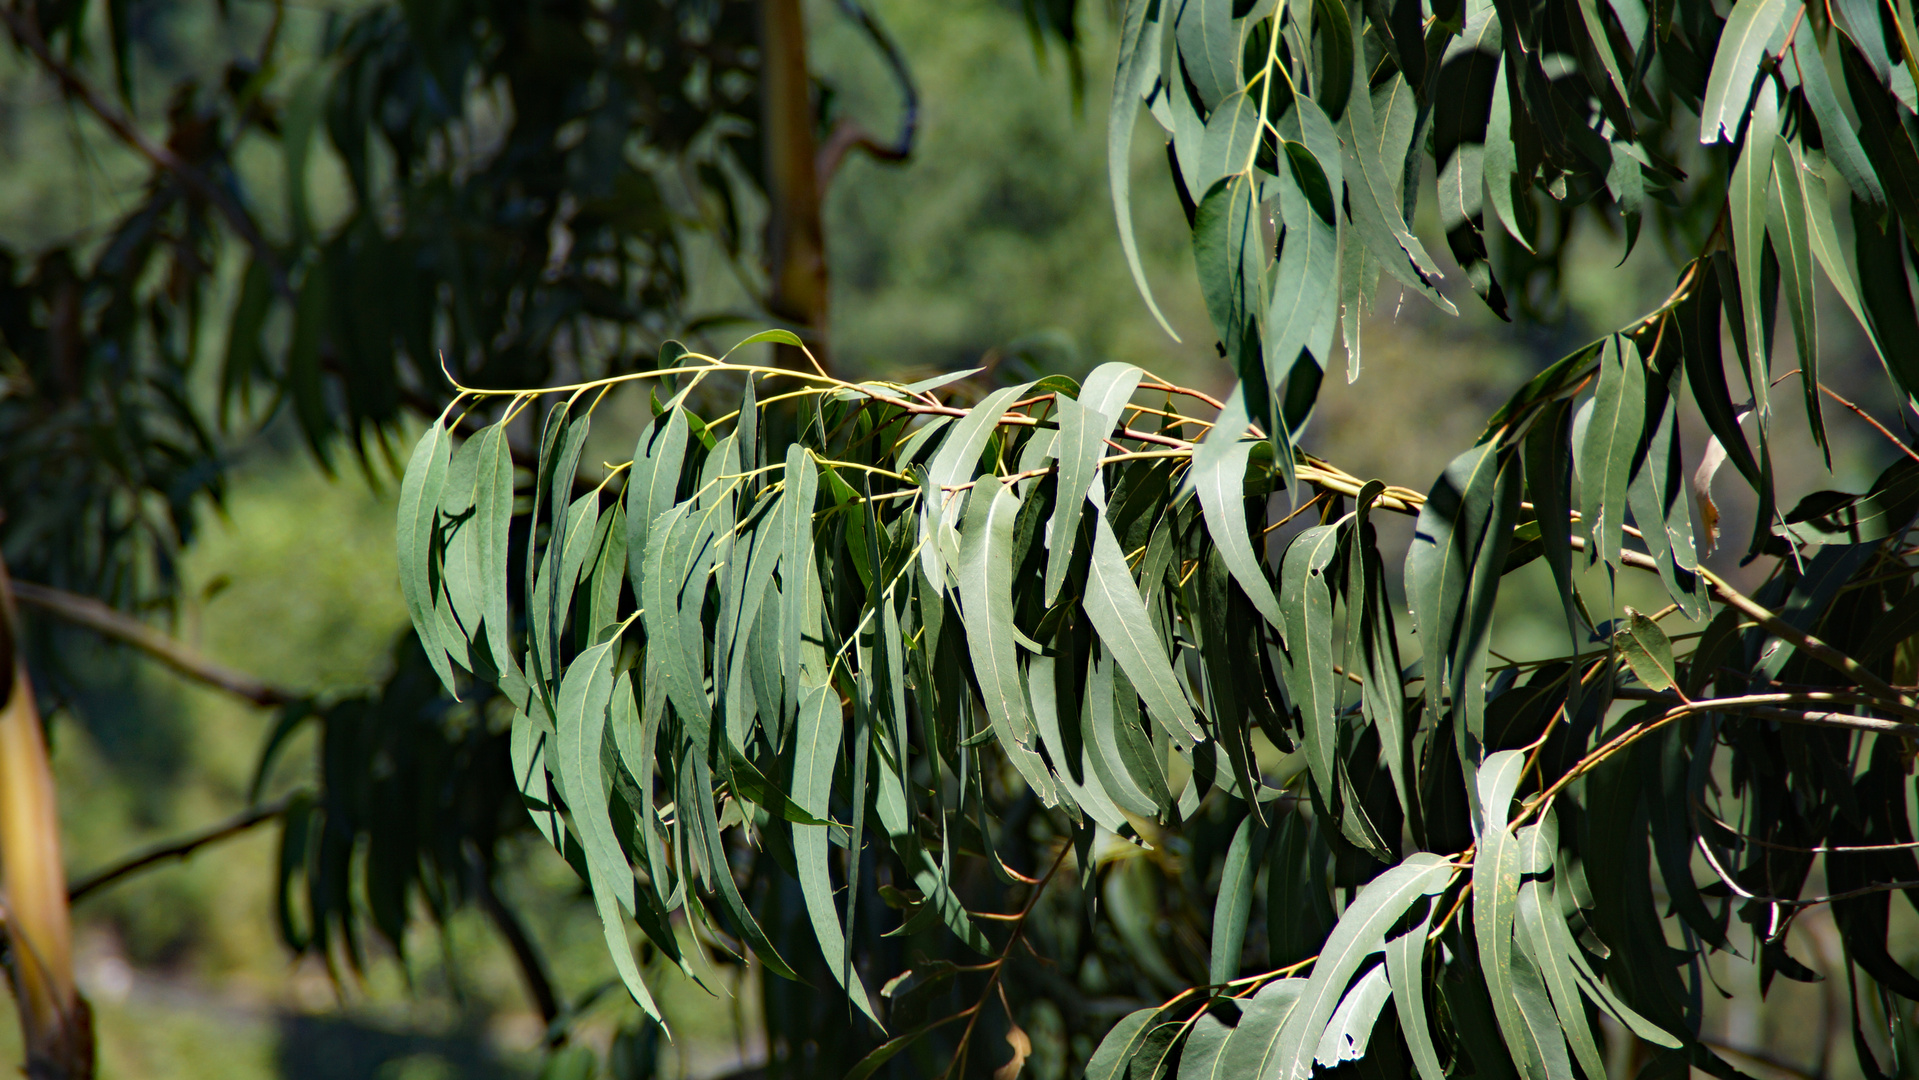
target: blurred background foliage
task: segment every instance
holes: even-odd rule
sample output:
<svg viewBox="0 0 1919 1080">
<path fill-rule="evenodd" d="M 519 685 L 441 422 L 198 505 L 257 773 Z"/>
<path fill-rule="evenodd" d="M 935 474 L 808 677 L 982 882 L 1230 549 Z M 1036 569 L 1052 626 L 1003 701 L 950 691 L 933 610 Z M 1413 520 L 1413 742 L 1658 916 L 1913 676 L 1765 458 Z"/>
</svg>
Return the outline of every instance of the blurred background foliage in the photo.
<svg viewBox="0 0 1919 1080">
<path fill-rule="evenodd" d="M 449 103 L 401 61 L 396 25 L 429 25 L 452 4 L 133 0 L 116 23 L 85 2 L 37 4 L 53 50 L 158 141 L 190 157 L 197 121 L 243 117 L 255 130 L 199 164 L 216 183 L 246 192 L 265 247 L 295 260 L 269 270 L 202 199 L 156 200 L 152 167 L 98 121 L 23 48 L 1 49 L 0 319 L 10 343 L 0 410 L 53 409 L 47 444 L 0 446 L 6 558 L 19 578 L 81 590 L 151 615 L 209 658 L 326 704 L 377 691 L 407 659 L 390 530 L 397 471 L 387 451 L 412 439 L 407 398 L 433 383 L 441 344 L 467 382 L 525 386 L 650 352 L 663 336 L 724 348 L 756 314 L 758 231 L 766 213 L 746 92 L 713 69 L 699 74 L 708 93 L 739 114 L 723 126 L 657 101 L 630 106 L 659 120 L 630 146 L 605 95 L 576 93 L 582 60 L 553 41 L 514 35 L 513 4 L 419 44 L 468 99 Z M 897 42 L 919 91 L 918 142 L 905 163 L 849 156 L 823 198 L 835 361 L 848 373 L 899 376 L 978 365 L 1077 374 L 1108 358 L 1132 362 L 1192 386 L 1227 387 L 1192 273 L 1189 237 L 1156 140 L 1136 140 L 1136 219 L 1149 279 L 1181 342 L 1155 327 L 1123 265 L 1103 176 L 1114 19 L 1105 3 L 875 0 L 872 13 Z M 77 907 L 80 983 L 95 1007 L 102 1076 L 285 1078 L 585 1075 L 592 1057 L 634 1075 L 719 1076 L 766 1060 L 756 974 L 726 967 L 715 998 L 658 962 L 648 970 L 678 1039 L 655 1043 L 624 998 L 604 992 L 613 974 L 578 878 L 540 842 L 529 842 L 502 840 L 496 879 L 544 956 L 580 1057 L 541 1055 L 545 1031 L 509 949 L 472 905 L 406 924 L 404 958 L 376 943 L 358 975 L 335 980 L 320 956 L 289 954 L 276 923 L 277 829 L 259 829 L 90 895 Z M 242 811 L 277 714 L 185 682 L 149 659 L 47 618 L 34 621 L 72 876 Z M 1509 328 L 1462 294 L 1457 321 L 1383 291 L 1367 335 L 1365 383 L 1329 379 L 1306 445 L 1358 475 L 1421 484 L 1524 376 L 1662 298 L 1675 264 L 1654 242 L 1616 270 L 1622 240 L 1587 222 L 1571 237 L 1561 307 Z M 1135 976 L 1097 969 L 1055 973 L 1101 1001 L 1192 978 L 1182 880 L 1178 844 L 1115 868 L 1104 887 Z M 901 122 L 901 95 L 879 51 L 837 3 L 806 5 L 824 132 L 842 117 L 888 132 Z M 298 380 L 274 365 L 325 361 L 323 342 L 302 338 L 302 304 L 397 312 L 372 344 L 406 355 L 397 379 Z M 1714 1005 L 1725 1041 L 1816 1060 L 1834 987 L 1791 983 L 1769 1000 Z M 64 290 L 83 280 L 98 332 L 46 348 L 102 351 L 59 401 L 22 394 L 21 327 L 57 335 Z M 514 153 L 497 93 L 507 78 L 553 108 L 571 146 L 650 167 L 551 176 L 552 155 Z M 1778 452 L 1782 499 L 1822 486 L 1864 487 L 1887 451 L 1835 424 L 1835 484 L 1818 475 L 1813 453 Z M 1542 564 L 1536 592 L 1501 612 L 1499 648 L 1540 656 L 1557 646 L 1559 612 Z M 267 798 L 313 787 L 319 766 L 314 726 L 296 728 L 263 784 Z M 1031 1074 L 1051 1080 L 1084 1055 L 1058 1011 L 1032 1023 Z M 172 452 L 136 462 L 115 457 L 133 394 Z M 466 271 L 512 283 L 494 305 L 455 309 L 435 284 Z M 362 156 L 338 152 L 353 107 L 387 136 Z M 81 550 L 59 543 L 77 514 L 127 551 Z M 1076 889 L 1060 888 L 1043 937 L 1078 933 Z M 688 163 L 684 190 L 636 193 L 670 158 Z M 346 69 L 366 72 L 357 95 L 323 101 L 318 90 Z M 373 194 L 405 168 L 417 178 L 402 209 Z M 555 231 L 552 210 L 514 206 L 525 192 L 570 200 Z M 289 139 L 306 139 L 304 183 L 288 182 Z M 594 447 L 631 445 L 604 408 Z M 738 17 L 740 4 L 674 8 L 716 19 Z M 150 260 L 134 274 L 113 259 Z"/>
</svg>

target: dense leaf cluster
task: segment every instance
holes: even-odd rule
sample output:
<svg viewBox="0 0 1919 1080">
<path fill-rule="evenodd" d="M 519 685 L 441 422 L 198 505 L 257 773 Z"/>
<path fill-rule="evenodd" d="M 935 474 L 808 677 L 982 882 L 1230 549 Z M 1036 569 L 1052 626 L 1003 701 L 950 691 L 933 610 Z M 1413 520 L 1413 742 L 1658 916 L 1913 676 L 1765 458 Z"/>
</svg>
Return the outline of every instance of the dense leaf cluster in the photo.
<svg viewBox="0 0 1919 1080">
<path fill-rule="evenodd" d="M 492 384 L 531 384 L 609 371 L 615 358 L 702 320 L 686 308 L 686 244 L 700 236 L 732 259 L 758 250 L 745 209 L 760 198 L 757 6 L 746 3 L 493 4 L 373 5 L 348 17 L 330 16 L 316 55 L 305 52 L 291 29 L 225 12 L 226 30 L 259 40 L 257 54 L 234 54 L 218 82 L 143 88 L 171 99 L 163 139 L 143 136 L 132 118 L 140 43 L 127 2 L 23 6 L 4 20 L 15 44 L 142 157 L 151 179 L 116 223 L 31 253 L 1 252 L 0 499 L 7 507 L 4 553 L 17 576 L 134 604 L 169 596 L 172 558 L 190 537 L 197 505 L 220 494 L 226 449 L 214 432 L 289 415 L 323 461 L 343 442 L 362 455 L 383 453 L 404 415 L 436 412 L 445 403 L 444 373 Z M 106 16 L 120 98 L 88 84 L 82 65 L 90 24 Z M 315 208 L 308 179 L 323 142 L 345 167 L 345 213 Z M 237 166 L 248 153 L 275 161 L 277 172 Z"/>
<path fill-rule="evenodd" d="M 1175 406 L 1201 397 L 1119 365 L 992 390 L 966 408 L 922 385 L 859 384 L 665 352 L 655 418 L 625 468 L 575 497 L 578 448 L 602 382 L 568 388 L 543 419 L 523 601 L 509 601 L 504 560 L 515 478 L 503 432 L 535 395 L 515 393 L 497 425 L 460 443 L 438 426 L 415 449 L 400 518 L 404 583 L 429 657 L 497 684 L 514 705 L 514 775 L 548 839 L 583 867 L 631 993 L 652 1008 L 629 955 L 628 918 L 671 959 L 677 912 L 783 976 L 801 947 L 887 1038 L 850 1073 L 861 1077 L 932 1045 L 958 1066 L 998 992 L 1016 1071 L 1026 1038 L 1003 981 L 1033 908 L 991 919 L 959 898 L 967 863 L 1035 842 L 1091 887 L 1126 876 L 1109 840 L 1191 847 L 1213 901 L 1203 974 L 1140 950 L 1141 985 L 1186 980 L 1159 1004 L 1125 1015 L 1087 1058 L 1088 1075 L 1304 1077 L 1349 1063 L 1378 1075 L 1602 1076 L 1602 1015 L 1650 1068 L 1736 1072 L 1699 1038 L 1709 956 L 1724 949 L 1755 958 L 1760 983 L 1813 976 L 1786 948 L 1798 914 L 1829 902 L 1843 941 L 1863 1070 L 1903 1067 L 1915 977 L 1888 952 L 1890 895 L 1919 881 L 1909 820 L 1914 617 L 1907 529 L 1919 508 L 1909 448 L 1866 494 L 1817 493 L 1786 513 L 1773 494 L 1773 326 L 1783 292 L 1809 431 L 1826 448 L 1814 280 L 1822 276 L 1865 328 L 1902 406 L 1918 387 L 1901 346 L 1917 339 L 1908 267 L 1914 130 L 1910 13 L 1893 5 L 1675 4 L 1139 2 L 1125 5 L 1110 147 L 1128 256 L 1128 154 L 1139 100 L 1168 131 L 1172 178 L 1187 198 L 1201 287 L 1239 386 L 1210 423 Z M 1711 222 L 1666 221 L 1694 249 L 1665 304 L 1552 366 L 1520 390 L 1425 492 L 1351 478 L 1296 446 L 1337 340 L 1358 375 L 1358 324 L 1380 273 L 1450 309 L 1436 263 L 1409 227 L 1430 154 L 1451 253 L 1488 305 L 1507 313 L 1495 250 L 1544 251 L 1578 205 L 1610 207 L 1630 243 L 1661 198 Z M 1516 663 L 1491 655 L 1490 621 L 1509 573 L 1544 559 L 1562 596 L 1571 654 Z M 1720 531 L 1711 483 L 1725 460 L 1759 497 L 1748 553 L 1773 565 L 1752 597 L 1700 565 Z M 899 934 L 985 953 L 983 966 L 855 947 L 866 891 L 892 898 Z M 1647 615 L 1580 588 L 1584 567 L 1656 575 L 1672 603 Z M 758 889 L 796 880 L 810 935 L 761 925 L 779 909 L 743 899 L 735 869 Z M 1398 604 L 1371 516 L 1416 515 Z M 742 376 L 747 390 L 730 416 L 699 416 L 688 394 L 704 379 Z M 948 1012 L 899 1007 L 893 992 L 929 980 L 965 986 Z M 774 400 L 802 402 L 793 441 L 766 438 Z M 1714 437 L 1690 462 L 1678 434 L 1689 406 Z M 1305 484 L 1314 496 L 1277 521 L 1272 496 Z M 1677 612 L 1707 625 L 1676 644 L 1659 623 Z M 1135 916 L 1116 903 L 1092 920 L 1122 933 Z"/>
</svg>

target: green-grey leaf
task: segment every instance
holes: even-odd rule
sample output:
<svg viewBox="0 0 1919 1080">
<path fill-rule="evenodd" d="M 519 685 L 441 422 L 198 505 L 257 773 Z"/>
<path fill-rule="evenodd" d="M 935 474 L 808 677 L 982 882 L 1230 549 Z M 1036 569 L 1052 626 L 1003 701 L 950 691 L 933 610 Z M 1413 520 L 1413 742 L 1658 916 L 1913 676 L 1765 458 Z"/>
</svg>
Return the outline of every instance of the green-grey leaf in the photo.
<svg viewBox="0 0 1919 1080">
<path fill-rule="evenodd" d="M 1582 517 L 1591 529 L 1597 555 L 1610 566 L 1618 566 L 1633 459 L 1641 437 L 1645 407 L 1645 369 L 1635 344 L 1616 334 L 1607 339 L 1590 416 L 1579 444 L 1578 464 L 1582 495 Z"/>
<path fill-rule="evenodd" d="M 1254 1074 L 1284 1080 L 1309 1080 L 1319 1042 L 1349 982 L 1367 957 L 1384 949 L 1386 932 L 1419 897 L 1439 892 L 1450 881 L 1452 868 L 1444 858 L 1430 853 L 1417 852 L 1363 886 L 1321 947 L 1310 978 L 1279 1037 L 1277 1070 Z"/>
<path fill-rule="evenodd" d="M 796 824 L 792 826 L 794 855 L 799 869 L 803 896 L 826 967 L 841 981 L 853 1003 L 878 1026 L 879 1020 L 859 976 L 845 965 L 843 928 L 836 908 L 828 861 L 830 847 L 827 827 Z M 827 820 L 834 770 L 838 759 L 842 732 L 841 706 L 838 695 L 829 684 L 803 687 L 794 759 L 793 800 L 815 819 Z"/>
<path fill-rule="evenodd" d="M 436 600 L 432 583 L 437 576 L 430 565 L 434 534 L 450 457 L 450 436 L 437 420 L 423 433 L 412 454 L 402 479 L 396 531 L 396 554 L 404 600 L 430 664 L 450 694 L 457 693 L 438 619 L 434 614 Z"/>
<path fill-rule="evenodd" d="M 1245 476 L 1250 455 L 1258 443 L 1239 440 L 1239 433 L 1216 427 L 1195 451 L 1191 475 L 1207 527 L 1230 573 L 1257 610 L 1275 627 L 1282 627 L 1285 620 L 1269 579 L 1254 550 L 1245 512 Z"/>
<path fill-rule="evenodd" d="M 1223 1068 L 1224 1051 L 1235 1029 L 1229 1028 L 1211 1014 L 1202 1014 L 1191 1027 L 1182 1048 L 1177 1080 L 1231 1080 Z"/>
<path fill-rule="evenodd" d="M 1432 1036 L 1426 1004 L 1424 962 L 1428 934 L 1434 913 L 1432 906 L 1427 904 L 1423 915 L 1400 934 L 1388 940 L 1385 949 L 1387 970 L 1402 1031 L 1421 1080 L 1444 1080 L 1444 1074 Z"/>
<path fill-rule="evenodd" d="M 1739 0 L 1733 6 L 1720 35 L 1701 108 L 1700 142 L 1706 144 L 1734 141 L 1747 107 L 1754 81 L 1760 73 L 1759 57 L 1787 11 L 1786 0 Z M 1762 151 L 1770 154 L 1769 144 Z"/>
<path fill-rule="evenodd" d="M 1561 918 L 1548 887 L 1538 880 L 1528 880 L 1522 885 L 1517 902 L 1518 941 L 1525 955 L 1541 975 L 1558 1019 L 1558 1025 L 1581 1068 L 1589 1077 L 1605 1075 L 1604 1061 L 1587 1019 L 1575 972 L 1570 959 L 1554 950 L 1544 922 Z M 1538 834 L 1538 826 L 1523 830 L 1518 842 L 1525 846 Z"/>
<path fill-rule="evenodd" d="M 1146 19 L 1153 0 L 1126 0 L 1120 19 L 1120 48 L 1107 129 L 1108 181 L 1123 253 L 1136 285 L 1156 321 L 1176 341 L 1180 340 L 1155 302 L 1144 271 L 1133 226 L 1130 197 L 1131 147 L 1142 96 L 1156 74 L 1161 21 Z"/>
<path fill-rule="evenodd" d="M 1268 1080 L 1278 1074 L 1281 1037 L 1309 982 L 1302 978 L 1286 978 L 1267 983 L 1250 1001 L 1241 999 L 1241 1018 L 1220 1056 L 1216 1074 L 1224 1080 Z"/>
<path fill-rule="evenodd" d="M 1762 84 L 1749 118 L 1744 144 L 1734 168 L 1728 190 L 1729 212 L 1744 327 L 1746 374 L 1762 423 L 1770 417 L 1768 355 L 1766 348 L 1768 335 L 1761 295 L 1762 252 L 1765 242 L 1765 217 L 1772 172 L 1773 146 L 1779 122 L 1776 98 L 1769 85 Z M 1780 6 L 1784 0 L 1741 0 L 1734 13 L 1756 6 Z M 1727 38 L 1722 36 L 1721 55 L 1727 47 Z"/>
<path fill-rule="evenodd" d="M 1372 256 L 1393 276 L 1449 314 L 1457 314 L 1455 306 L 1435 288 L 1441 274 L 1421 242 L 1410 232 L 1404 218 L 1394 180 L 1404 156 L 1404 146 L 1383 147 L 1365 79 L 1365 65 L 1355 65 L 1355 88 L 1341 121 L 1345 147 L 1344 171 L 1351 221 Z"/>
<path fill-rule="evenodd" d="M 495 670 L 504 673 L 517 671 L 508 634 L 507 556 L 513 507 L 513 465 L 503 424 L 497 423 L 482 431 L 477 464 L 474 518 L 469 527 L 476 527 L 479 547 L 479 587 L 485 627 Z"/>
<path fill-rule="evenodd" d="M 1215 985 L 1221 985 L 1237 977 L 1252 900 L 1256 875 L 1264 857 L 1267 829 L 1250 813 L 1242 820 L 1229 845 L 1215 902 L 1208 980 Z"/>
<path fill-rule="evenodd" d="M 1239 38 L 1234 25 L 1234 5 L 1231 0 L 1185 0 L 1170 7 L 1178 12 L 1175 30 L 1180 65 L 1199 92 L 1201 106 L 1211 111 L 1238 88 Z"/>
<path fill-rule="evenodd" d="M 1537 1076 L 1544 1065 L 1533 1057 L 1527 1025 L 1517 1000 L 1513 972 L 1513 935 L 1518 891 L 1525 855 L 1507 828 L 1509 806 L 1523 770 L 1526 754 L 1508 749 L 1489 756 L 1480 767 L 1476 780 L 1482 817 L 1473 869 L 1474 908 L 1473 920 L 1480 961 L 1497 1021 L 1522 1076 Z"/>
<path fill-rule="evenodd" d="M 782 344 L 803 349 L 804 344 L 798 335 L 789 330 L 781 329 L 769 329 L 754 334 L 740 341 L 728 351 L 728 355 L 741 348 L 760 343 Z"/>
<path fill-rule="evenodd" d="M 559 695 L 557 754 L 561 783 L 583 849 L 591 887 L 607 945 L 623 984 L 639 1005 L 656 1020 L 664 1020 L 635 963 L 621 911 L 635 912 L 636 902 L 633 873 L 616 839 L 607 805 L 608 792 L 601 766 L 601 746 L 606 728 L 608 706 L 613 693 L 631 694 L 628 674 L 621 674 L 617 688 L 612 676 L 610 651 L 614 640 L 589 648 L 570 665 Z"/>
<path fill-rule="evenodd" d="M 1319 1065 L 1330 1068 L 1365 1056 L 1371 1032 L 1385 1003 L 1392 995 L 1386 964 L 1379 964 L 1370 969 L 1348 992 L 1335 1011 L 1318 1043 L 1314 1059 Z"/>
<path fill-rule="evenodd" d="M 1800 75 L 1802 87 L 1818 123 L 1826 154 L 1853 193 L 1882 214 L 1888 206 L 1887 196 L 1855 130 L 1851 119 L 1843 112 L 1833 87 L 1823 51 L 1816 48 L 1801 49 L 1795 46 L 1793 52 L 1795 63 L 1791 70 Z"/>
<path fill-rule="evenodd" d="M 962 616 L 970 656 L 985 708 L 1003 750 L 1045 805 L 1052 805 L 1058 798 L 1050 773 L 1034 748 L 1036 732 L 1018 669 L 1013 616 L 1013 525 L 1021 504 L 1011 484 L 987 475 L 976 482 L 964 514 L 958 574 Z"/>
<path fill-rule="evenodd" d="M 1337 722 L 1338 694 L 1334 679 L 1332 585 L 1327 570 L 1338 551 L 1338 526 L 1317 526 L 1298 535 L 1286 550 L 1281 567 L 1282 608 L 1286 618 L 1287 661 L 1285 666 L 1286 686 L 1301 715 L 1307 761 L 1315 785 L 1330 801 L 1339 790 L 1336 758 L 1338 746 Z"/>
<path fill-rule="evenodd" d="M 1144 1041 L 1151 1022 L 1158 1014 L 1157 1008 L 1146 1008 L 1129 1013 L 1115 1024 L 1104 1037 L 1086 1066 L 1085 1080 L 1127 1080 L 1128 1069 L 1133 1057 Z"/>
<path fill-rule="evenodd" d="M 1635 676 L 1651 690 L 1666 690 L 1675 685 L 1676 670 L 1670 640 L 1656 622 L 1628 606 L 1625 610 L 1626 624 L 1615 631 L 1614 640 Z"/>
<path fill-rule="evenodd" d="M 1059 476 L 1055 506 L 1048 528 L 1048 548 L 1044 600 L 1048 608 L 1054 603 L 1069 568 L 1085 500 L 1097 471 L 1106 436 L 1111 430 L 1112 418 L 1063 396 L 1056 402 L 1060 429 L 1055 445 Z"/>
<path fill-rule="evenodd" d="M 1146 703 L 1150 715 L 1169 733 L 1178 746 L 1205 741 L 1165 652 L 1153 631 L 1153 623 L 1103 511 L 1098 518 L 1083 606 L 1097 633 Z"/>
<path fill-rule="evenodd" d="M 689 430 L 685 412 L 677 406 L 677 397 L 663 415 L 653 420 L 636 444 L 629 475 L 626 497 L 628 568 L 635 596 L 641 594 L 644 562 L 647 556 L 649 532 L 652 522 L 675 502 L 689 436 Z"/>
</svg>

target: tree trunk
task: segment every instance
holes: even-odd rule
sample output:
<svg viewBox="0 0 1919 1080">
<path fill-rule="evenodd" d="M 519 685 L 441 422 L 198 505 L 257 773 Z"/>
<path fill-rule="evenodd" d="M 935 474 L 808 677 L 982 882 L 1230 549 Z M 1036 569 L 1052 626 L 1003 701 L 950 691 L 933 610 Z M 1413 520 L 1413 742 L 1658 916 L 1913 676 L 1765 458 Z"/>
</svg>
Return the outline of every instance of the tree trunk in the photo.
<svg viewBox="0 0 1919 1080">
<path fill-rule="evenodd" d="M 16 611 L 5 565 L 0 562 L 0 880 L 4 880 L 7 971 L 19 1011 L 27 1057 L 25 1073 L 32 1080 L 91 1080 L 95 1072 L 90 1010 L 77 991 L 73 971 L 70 916 L 58 828 L 57 800 L 44 737 L 23 655 L 19 654 Z"/>
<path fill-rule="evenodd" d="M 829 365 L 827 344 L 828 280 L 821 214 L 821 186 L 818 173 L 815 122 L 808 71 L 805 20 L 800 0 L 761 0 L 762 56 L 761 89 L 766 187 L 770 202 L 767 243 L 769 288 L 768 307 L 773 315 L 791 323 L 822 365 Z M 778 345 L 776 356 L 781 367 L 811 368 L 797 349 Z"/>
</svg>

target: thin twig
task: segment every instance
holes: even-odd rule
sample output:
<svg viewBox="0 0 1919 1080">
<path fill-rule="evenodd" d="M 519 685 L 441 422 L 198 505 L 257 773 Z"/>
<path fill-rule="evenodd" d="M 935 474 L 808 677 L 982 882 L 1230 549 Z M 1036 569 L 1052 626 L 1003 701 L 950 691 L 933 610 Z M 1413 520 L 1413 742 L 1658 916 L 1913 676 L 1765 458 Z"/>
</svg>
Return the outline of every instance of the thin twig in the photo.
<svg viewBox="0 0 1919 1080">
<path fill-rule="evenodd" d="M 1045 875 L 1033 882 L 1033 893 L 1018 914 L 1007 942 L 998 957 L 988 962 L 991 969 L 987 982 L 975 1004 L 965 1011 L 968 1016 L 968 1023 L 960 1036 L 954 1057 L 940 1076 L 940 1080 L 947 1080 L 964 1059 L 983 1006 L 999 983 L 1007 961 L 1023 937 L 1028 917 L 1044 893 L 1046 887 L 1064 863 L 1066 855 L 1072 850 L 1071 844 L 1062 844 L 1059 853 Z"/>
<path fill-rule="evenodd" d="M 185 676 L 263 707 L 273 707 L 300 700 L 303 695 L 272 685 L 204 657 L 177 640 L 99 601 L 47 586 L 15 580 L 12 587 L 18 600 L 76 625 L 138 649 Z"/>
<path fill-rule="evenodd" d="M 1818 389 L 1869 424 L 1910 459 L 1919 462 L 1919 452 L 1914 451 L 1876 419 L 1852 402 L 1836 393 L 1822 383 L 1817 383 Z"/>
<path fill-rule="evenodd" d="M 91 874 L 70 885 L 68 891 L 68 904 L 76 903 L 86 896 L 137 872 L 167 860 L 184 860 L 199 848 L 235 837 L 284 814 L 294 797 L 290 795 L 273 802 L 255 807 L 209 829 L 182 839 L 165 843 Z"/>
<path fill-rule="evenodd" d="M 1919 736 L 1919 723 L 1903 722 L 1836 712 L 1794 709 L 1780 707 L 1796 703 L 1814 704 L 1824 702 L 1862 704 L 1910 715 L 1919 715 L 1919 711 L 1859 695 L 1840 692 L 1807 692 L 1755 694 L 1687 702 L 1670 693 L 1628 687 L 1615 690 L 1616 698 L 1674 704 L 1674 714 L 1706 711 L 1747 713 L 1764 718 L 1813 726 L 1842 727 L 1885 734 Z"/>
</svg>

